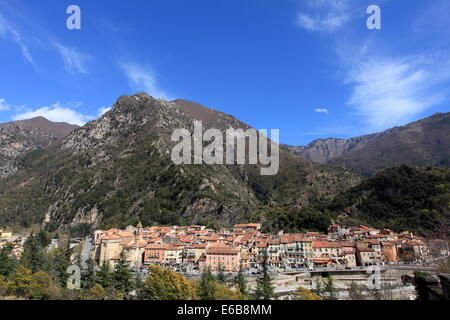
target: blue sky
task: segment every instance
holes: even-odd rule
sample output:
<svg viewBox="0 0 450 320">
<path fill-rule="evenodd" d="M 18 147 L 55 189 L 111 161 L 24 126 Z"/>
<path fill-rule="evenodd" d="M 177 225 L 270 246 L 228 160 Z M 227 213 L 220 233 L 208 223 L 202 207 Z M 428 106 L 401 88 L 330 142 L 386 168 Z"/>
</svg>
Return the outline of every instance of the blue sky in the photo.
<svg viewBox="0 0 450 320">
<path fill-rule="evenodd" d="M 344 138 L 383 130 L 396 125 L 402 125 L 435 113 L 449 111 L 450 57 L 450 0 L 413 1 L 387 0 L 163 0 L 94 0 L 20 0 L 10 1 L 0 0 L 0 122 L 42 115 L 52 120 L 81 124 L 98 117 L 121 95 L 144 91 L 153 96 L 169 99 L 182 98 L 195 101 L 233 115 L 256 128 L 280 129 L 280 142 L 296 145 L 306 144 L 317 138 L 338 137 Z M 74 3 L 81 8 L 82 30 L 66 29 L 66 8 Z M 373 3 L 381 7 L 382 30 L 370 30 L 366 27 L 367 7 Z"/>
</svg>

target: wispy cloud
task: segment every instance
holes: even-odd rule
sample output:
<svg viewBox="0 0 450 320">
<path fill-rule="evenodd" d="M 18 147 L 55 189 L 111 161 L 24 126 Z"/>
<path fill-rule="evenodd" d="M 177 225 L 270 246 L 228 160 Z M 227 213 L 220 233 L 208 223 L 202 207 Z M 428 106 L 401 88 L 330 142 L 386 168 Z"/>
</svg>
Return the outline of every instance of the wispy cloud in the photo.
<svg viewBox="0 0 450 320">
<path fill-rule="evenodd" d="M 144 91 L 148 94 L 154 97 L 158 98 L 162 98 L 168 100 L 172 100 L 171 96 L 166 92 L 159 88 L 153 72 L 150 68 L 136 64 L 125 63 L 121 63 L 120 66 L 123 71 L 128 79 L 130 87 L 134 90 L 139 91 Z"/>
<path fill-rule="evenodd" d="M 306 0 L 307 7 L 297 15 L 297 25 L 305 30 L 313 32 L 314 31 L 331 33 L 336 31 L 347 23 L 350 19 L 349 4 L 348 0 Z"/>
<path fill-rule="evenodd" d="M 69 73 L 76 74 L 74 73 L 86 74 L 88 73 L 87 64 L 88 60 L 91 59 L 89 55 L 85 54 L 74 48 L 70 48 L 59 43 L 54 40 L 53 44 L 56 48 L 61 56 L 63 60 L 65 68 Z"/>
<path fill-rule="evenodd" d="M 35 64 L 34 63 L 33 58 L 22 36 L 16 28 L 11 24 L 0 14 L 0 36 L 13 41 L 18 45 L 24 58 L 35 68 L 36 68 Z"/>
<path fill-rule="evenodd" d="M 297 25 L 309 31 L 316 31 L 326 35 L 338 30 L 340 34 L 339 41 L 331 41 L 330 51 L 334 53 L 337 58 L 337 69 L 344 82 L 350 89 L 351 93 L 346 102 L 351 112 L 357 115 L 365 132 L 381 131 L 397 125 L 402 125 L 415 120 L 427 110 L 444 102 L 448 97 L 448 86 L 450 82 L 450 51 L 448 47 L 440 52 L 430 53 L 415 45 L 411 46 L 409 53 L 405 53 L 410 45 L 406 39 L 401 53 L 395 53 L 395 49 L 399 47 L 398 41 L 402 41 L 399 35 L 396 45 L 391 45 L 385 37 L 381 37 L 382 33 L 366 33 L 363 42 L 354 29 L 344 27 L 355 18 L 363 15 L 366 11 L 362 9 L 367 6 L 367 2 L 351 2 L 347 0 L 307 0 L 303 3 L 302 10 L 298 15 Z M 432 26 L 433 31 L 439 25 L 447 23 L 444 18 L 445 14 L 438 15 L 436 12 L 448 7 L 441 5 L 434 8 L 432 13 L 427 13 L 423 21 L 433 21 Z M 448 37 L 440 37 L 441 42 L 448 43 Z M 388 0 L 380 0 L 378 4 L 385 3 Z M 412 29 L 418 32 L 413 22 Z M 314 111 L 319 113 L 319 108 Z"/>
<path fill-rule="evenodd" d="M 65 122 L 81 126 L 87 122 L 95 119 L 95 116 L 86 115 L 75 110 L 71 104 L 63 104 L 58 102 L 54 104 L 49 106 L 44 106 L 34 110 L 27 110 L 26 112 L 18 114 L 13 117 L 13 120 L 21 120 L 28 119 L 41 116 L 51 121 L 58 122 Z"/>
<path fill-rule="evenodd" d="M 350 106 L 354 107 L 357 114 L 362 115 L 369 125 L 369 130 L 383 130 L 396 125 L 401 125 L 413 120 L 420 113 L 431 107 L 440 103 L 446 99 L 446 93 L 439 87 L 450 79 L 450 64 L 441 62 L 449 60 L 441 57 L 423 55 L 405 58 L 374 58 L 354 65 L 348 72 L 346 83 L 353 85 L 352 94 L 348 102 Z"/>
<path fill-rule="evenodd" d="M 329 113 L 328 109 L 324 108 L 316 108 L 314 111 L 314 112 L 319 113 L 323 113 L 327 114 Z"/>
<path fill-rule="evenodd" d="M 111 107 L 103 107 L 99 109 L 98 108 L 97 115 L 100 117 L 104 115 L 104 114 L 112 109 Z"/>
<path fill-rule="evenodd" d="M 6 111 L 11 109 L 11 106 L 7 103 L 5 99 L 0 99 L 0 111 Z"/>
<path fill-rule="evenodd" d="M 14 111 L 18 112 L 24 109 L 26 107 L 23 105 L 12 105 L 7 102 L 6 99 L 2 98 L 0 98 L 0 111 Z"/>
</svg>

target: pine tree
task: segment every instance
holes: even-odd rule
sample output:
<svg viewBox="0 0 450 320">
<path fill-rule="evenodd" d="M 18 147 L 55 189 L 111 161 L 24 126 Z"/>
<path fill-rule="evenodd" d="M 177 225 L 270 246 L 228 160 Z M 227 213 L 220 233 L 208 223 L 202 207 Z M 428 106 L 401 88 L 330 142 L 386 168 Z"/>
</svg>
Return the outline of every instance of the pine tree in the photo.
<svg viewBox="0 0 450 320">
<path fill-rule="evenodd" d="M 10 256 L 12 252 L 13 248 L 13 244 L 9 243 L 0 249 L 0 276 L 8 277 L 9 275 L 13 270 L 16 264 L 16 259 Z"/>
<path fill-rule="evenodd" d="M 363 288 L 356 283 L 357 282 L 352 281 L 348 289 L 349 299 L 350 300 L 364 300 Z"/>
<path fill-rule="evenodd" d="M 202 276 L 200 281 L 199 292 L 198 296 L 199 296 L 201 300 L 214 300 L 215 294 L 215 283 L 216 281 L 213 276 L 210 267 L 207 268 L 207 269 L 203 271 Z"/>
<path fill-rule="evenodd" d="M 119 261 L 118 261 L 113 274 L 113 285 L 115 289 L 121 292 L 126 295 L 130 293 L 133 289 L 133 276 L 128 263 L 126 260 L 125 252 L 123 250 L 120 255 Z"/>
<path fill-rule="evenodd" d="M 104 288 L 106 289 L 112 286 L 112 274 L 110 266 L 108 261 L 105 260 L 98 271 L 95 274 L 95 283 L 100 285 Z"/>
<path fill-rule="evenodd" d="M 274 290 L 271 277 L 268 272 L 268 256 L 266 252 L 265 251 L 264 255 L 262 267 L 263 268 L 262 275 L 261 277 L 257 279 L 257 287 L 255 293 L 258 300 L 268 300 L 275 299 L 276 295 L 274 294 Z"/>
<path fill-rule="evenodd" d="M 220 284 L 225 285 L 227 281 L 224 273 L 224 269 L 222 264 L 219 264 L 217 278 L 217 280 Z"/>
<path fill-rule="evenodd" d="M 335 286 L 331 277 L 329 277 L 327 282 L 326 282 L 324 290 L 325 294 L 325 298 L 328 300 L 337 300 L 337 290 Z"/>
<path fill-rule="evenodd" d="M 326 283 L 318 282 L 316 284 L 316 288 L 312 290 L 313 293 L 318 295 L 322 297 L 327 300 L 337 300 L 337 290 L 335 286 L 331 277 L 329 277 L 327 282 Z"/>
<path fill-rule="evenodd" d="M 245 295 L 246 296 L 248 295 L 247 288 L 247 282 L 243 273 L 242 266 L 241 264 L 239 270 L 239 271 L 236 277 L 236 279 L 235 281 L 241 294 Z"/>
<path fill-rule="evenodd" d="M 95 264 L 93 260 L 89 257 L 86 261 L 86 269 L 82 270 L 83 286 L 86 289 L 90 289 L 94 287 L 96 278 L 95 271 Z"/>
<path fill-rule="evenodd" d="M 70 247 L 70 241 L 68 241 L 66 246 L 57 250 L 53 263 L 53 268 L 59 283 L 62 288 L 65 288 L 67 285 L 67 281 L 70 275 L 67 272 L 68 267 L 71 265 L 71 258 L 73 251 Z"/>
<path fill-rule="evenodd" d="M 47 232 L 42 230 L 37 234 L 37 238 L 41 247 L 45 248 L 46 247 L 50 244 L 51 240 L 50 234 Z"/>
<path fill-rule="evenodd" d="M 38 238 L 31 234 L 27 240 L 24 245 L 24 252 L 21 258 L 21 264 L 32 271 L 33 273 L 40 271 L 44 269 L 45 261 L 45 257 L 43 248 Z"/>
</svg>

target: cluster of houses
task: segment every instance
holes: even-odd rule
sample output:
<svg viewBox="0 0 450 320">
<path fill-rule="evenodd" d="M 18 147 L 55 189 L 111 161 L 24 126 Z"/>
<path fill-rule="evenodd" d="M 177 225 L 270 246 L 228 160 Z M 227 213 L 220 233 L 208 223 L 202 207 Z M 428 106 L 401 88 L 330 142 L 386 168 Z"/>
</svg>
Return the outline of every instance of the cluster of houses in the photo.
<svg viewBox="0 0 450 320">
<path fill-rule="evenodd" d="M 7 245 L 8 244 L 12 244 L 12 254 L 15 258 L 20 259 L 24 250 L 23 245 L 23 244 L 26 239 L 18 235 L 13 234 L 13 232 L 5 229 L 0 229 L 0 249 Z"/>
<path fill-rule="evenodd" d="M 120 258 L 122 252 L 131 266 L 135 268 L 144 268 L 148 265 L 154 264 L 186 271 L 200 271 L 208 267 L 215 271 L 221 269 L 227 272 L 236 272 L 240 269 L 260 269 L 265 257 L 270 268 L 280 271 L 288 271 L 293 269 L 327 267 L 348 267 L 365 266 L 377 264 L 405 262 L 417 262 L 433 257 L 449 255 L 449 241 L 434 239 L 426 239 L 416 236 L 409 232 L 396 233 L 387 229 L 381 230 L 363 226 L 349 227 L 333 224 L 328 229 L 328 235 L 315 232 L 285 234 L 281 231 L 277 234 L 266 234 L 261 232 L 261 225 L 257 223 L 236 224 L 232 229 L 213 230 L 202 226 L 143 227 L 140 223 L 135 227 L 130 226 L 123 230 L 115 229 L 94 231 L 94 244 L 92 254 L 99 265 L 108 262 L 113 267 Z"/>
</svg>

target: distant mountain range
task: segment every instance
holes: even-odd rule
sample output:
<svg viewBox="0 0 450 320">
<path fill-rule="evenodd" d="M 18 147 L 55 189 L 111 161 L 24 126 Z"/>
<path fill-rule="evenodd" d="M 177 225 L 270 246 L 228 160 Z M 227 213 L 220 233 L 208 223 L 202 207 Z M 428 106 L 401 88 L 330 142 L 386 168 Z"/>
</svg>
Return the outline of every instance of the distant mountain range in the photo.
<svg viewBox="0 0 450 320">
<path fill-rule="evenodd" d="M 354 172 L 366 176 L 372 176 L 376 173 L 386 168 L 404 165 L 421 166 L 450 166 L 450 113 L 438 113 L 432 116 L 404 126 L 392 128 L 384 132 L 347 139 L 336 139 L 332 138 L 315 140 L 307 146 L 287 146 L 290 150 L 306 159 L 317 162 L 341 166 Z"/>
</svg>

